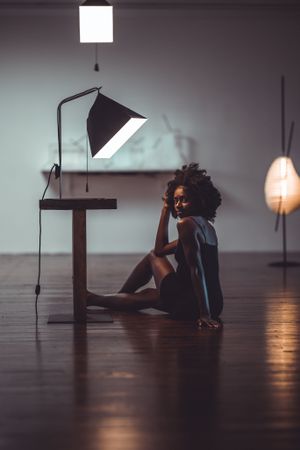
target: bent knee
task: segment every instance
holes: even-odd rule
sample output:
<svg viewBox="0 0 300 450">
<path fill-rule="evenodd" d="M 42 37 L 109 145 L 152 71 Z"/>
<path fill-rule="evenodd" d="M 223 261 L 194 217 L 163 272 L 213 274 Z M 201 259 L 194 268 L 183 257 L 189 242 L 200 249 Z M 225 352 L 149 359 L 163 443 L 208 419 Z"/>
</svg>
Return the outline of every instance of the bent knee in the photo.
<svg viewBox="0 0 300 450">
<path fill-rule="evenodd" d="M 156 253 L 154 249 L 150 251 L 148 255 L 149 255 L 149 257 L 151 260 L 163 257 L 164 255 L 165 257 L 165 255 L 157 253 L 157 251 Z"/>
<path fill-rule="evenodd" d="M 147 255 L 150 260 L 157 258 L 157 254 L 156 256 L 155 252 L 153 248 L 148 254 L 149 255 Z"/>
</svg>

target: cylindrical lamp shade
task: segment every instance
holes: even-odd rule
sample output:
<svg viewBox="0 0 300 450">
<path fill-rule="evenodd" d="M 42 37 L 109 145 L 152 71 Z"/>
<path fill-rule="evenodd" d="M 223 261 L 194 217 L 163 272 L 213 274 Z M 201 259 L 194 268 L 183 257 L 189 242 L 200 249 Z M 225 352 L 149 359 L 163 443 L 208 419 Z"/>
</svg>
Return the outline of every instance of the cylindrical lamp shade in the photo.
<svg viewBox="0 0 300 450">
<path fill-rule="evenodd" d="M 268 206 L 273 212 L 281 214 L 288 214 L 300 207 L 300 179 L 296 171 L 291 158 L 287 157 L 278 157 L 272 163 L 267 173 L 264 190 L 265 190 L 265 199 Z"/>
<path fill-rule="evenodd" d="M 123 144 L 148 120 L 146 118 L 111 99 L 99 93 L 89 113 L 87 121 L 87 127 L 91 151 L 93 158 L 111 158 Z"/>
<path fill-rule="evenodd" d="M 100 0 L 87 0 L 79 8 L 80 43 L 113 42 L 113 7 L 108 2 Z"/>
</svg>

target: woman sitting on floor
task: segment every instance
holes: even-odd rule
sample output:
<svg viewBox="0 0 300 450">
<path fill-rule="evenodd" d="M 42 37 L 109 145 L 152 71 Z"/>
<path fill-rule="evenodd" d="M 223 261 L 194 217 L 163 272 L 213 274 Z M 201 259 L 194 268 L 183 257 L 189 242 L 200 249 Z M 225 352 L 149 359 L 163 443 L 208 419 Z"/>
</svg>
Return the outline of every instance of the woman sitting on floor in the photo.
<svg viewBox="0 0 300 450">
<path fill-rule="evenodd" d="M 197 164 L 193 163 L 175 172 L 175 176 L 168 184 L 158 227 L 154 249 L 139 262 L 123 286 L 118 293 L 105 295 L 97 295 L 89 292 L 87 299 L 88 306 L 99 306 L 119 310 L 134 311 L 147 308 L 155 308 L 168 312 L 176 319 L 187 319 L 196 320 L 199 327 L 220 328 L 219 316 L 223 307 L 223 298 L 219 280 L 218 255 L 218 243 L 216 233 L 211 223 L 215 219 L 217 209 L 221 203 L 221 197 L 219 192 L 214 186 L 205 170 L 201 170 Z M 170 214 L 177 219 L 178 239 L 169 243 L 168 228 Z M 166 255 L 175 254 L 175 258 L 178 264 L 175 272 Z M 138 290 L 150 281 L 153 276 L 157 289 L 149 288 Z"/>
</svg>

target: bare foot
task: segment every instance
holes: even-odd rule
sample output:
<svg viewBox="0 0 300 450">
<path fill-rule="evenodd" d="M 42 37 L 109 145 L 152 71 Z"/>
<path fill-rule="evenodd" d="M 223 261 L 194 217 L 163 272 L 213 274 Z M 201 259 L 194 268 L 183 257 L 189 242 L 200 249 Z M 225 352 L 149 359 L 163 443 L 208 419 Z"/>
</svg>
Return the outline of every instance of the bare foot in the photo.
<svg viewBox="0 0 300 450">
<path fill-rule="evenodd" d="M 94 295 L 93 293 L 87 290 L 86 293 L 86 305 L 88 306 L 92 306 L 93 304 L 92 299 Z"/>
</svg>

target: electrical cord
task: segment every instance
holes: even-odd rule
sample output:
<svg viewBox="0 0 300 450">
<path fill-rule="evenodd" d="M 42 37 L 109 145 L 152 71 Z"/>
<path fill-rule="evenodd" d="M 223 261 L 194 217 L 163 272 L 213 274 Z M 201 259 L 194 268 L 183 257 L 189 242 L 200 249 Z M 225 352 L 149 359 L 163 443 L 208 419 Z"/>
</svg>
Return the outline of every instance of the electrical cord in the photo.
<svg viewBox="0 0 300 450">
<path fill-rule="evenodd" d="M 94 71 L 99 72 L 98 54 L 98 46 L 96 42 L 95 45 L 95 60 Z"/>
<path fill-rule="evenodd" d="M 35 302 L 35 311 L 36 321 L 38 321 L 38 298 L 40 294 L 41 288 L 40 284 L 41 270 L 41 252 L 42 230 L 42 224 L 41 220 L 42 212 L 40 207 L 39 210 L 39 231 L 38 252 L 38 270 L 37 283 L 35 287 L 35 296 L 36 294 Z M 57 173 L 59 173 L 59 166 L 56 164 L 54 164 L 49 172 L 48 177 L 47 184 L 45 188 L 42 196 L 42 200 L 44 199 L 50 183 L 52 173 L 55 168 L 55 175 L 57 179 Z"/>
<path fill-rule="evenodd" d="M 86 186 L 85 191 L 88 192 L 89 192 L 89 163 L 88 146 L 88 138 L 86 135 Z"/>
</svg>

